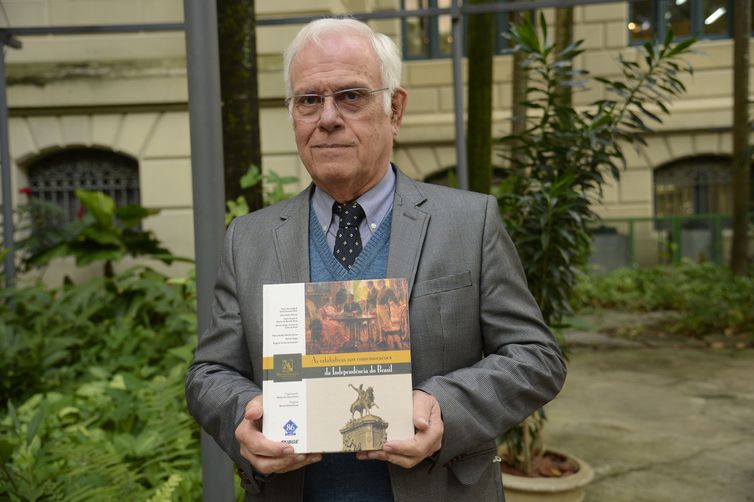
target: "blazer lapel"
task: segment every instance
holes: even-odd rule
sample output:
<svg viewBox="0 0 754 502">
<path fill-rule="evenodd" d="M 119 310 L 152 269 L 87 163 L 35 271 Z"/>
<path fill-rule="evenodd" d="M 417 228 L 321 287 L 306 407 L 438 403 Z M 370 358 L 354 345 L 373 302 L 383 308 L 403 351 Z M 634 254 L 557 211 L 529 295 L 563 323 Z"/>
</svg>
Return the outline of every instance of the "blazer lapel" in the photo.
<svg viewBox="0 0 754 502">
<path fill-rule="evenodd" d="M 308 282 L 310 277 L 309 268 L 308 238 L 309 218 L 309 201 L 310 188 L 305 190 L 289 201 L 287 206 L 280 213 L 281 223 L 274 229 L 274 243 L 283 282 L 290 283 Z"/>
<path fill-rule="evenodd" d="M 418 207 L 427 199 L 420 191 L 415 182 L 396 169 L 397 174 L 395 200 L 394 198 L 387 272 L 389 278 L 408 278 L 408 297 L 410 297 L 423 244 L 430 216 Z M 280 215 L 281 223 L 274 229 L 274 245 L 283 281 L 289 283 L 308 282 L 310 278 L 308 249 L 309 209 L 309 200 L 310 188 L 291 199 Z"/>
<path fill-rule="evenodd" d="M 416 183 L 401 172 L 396 168 L 397 175 L 395 199 L 394 199 L 387 273 L 387 278 L 408 278 L 408 297 L 410 298 L 430 216 L 418 208 L 427 198 L 420 192 Z"/>
</svg>

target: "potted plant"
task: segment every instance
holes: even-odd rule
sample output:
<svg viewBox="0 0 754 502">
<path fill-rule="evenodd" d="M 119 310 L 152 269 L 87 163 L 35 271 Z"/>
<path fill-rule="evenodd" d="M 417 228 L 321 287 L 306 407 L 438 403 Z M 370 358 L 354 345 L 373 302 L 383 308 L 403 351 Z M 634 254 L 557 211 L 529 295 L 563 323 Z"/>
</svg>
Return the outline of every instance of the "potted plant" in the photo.
<svg viewBox="0 0 754 502">
<path fill-rule="evenodd" d="M 570 299 L 580 273 L 588 259 L 591 242 L 590 230 L 599 219 L 590 207 L 600 201 L 604 184 L 611 177 L 617 180 L 625 162 L 623 147 L 641 148 L 645 143 L 644 136 L 653 131 L 645 122 L 661 123 L 661 115 L 668 114 L 670 101 L 686 92 L 680 77 L 693 71 L 682 59 L 691 49 L 693 38 L 673 45 L 671 31 L 661 45 L 648 43 L 636 49 L 636 60 L 621 56 L 618 62 L 623 77 L 619 80 L 590 77 L 587 71 L 575 69 L 571 61 L 582 52 L 580 40 L 558 52 L 549 38 L 544 17 L 540 16 L 539 29 L 526 20 L 512 27 L 508 37 L 526 57 L 523 64 L 528 74 L 525 107 L 528 111 L 526 131 L 502 138 L 502 156 L 506 161 L 508 176 L 497 190 L 502 216 L 518 249 L 532 293 L 539 304 L 545 320 L 559 334 L 565 316 L 571 313 Z M 542 439 L 545 416 L 542 409 L 501 437 L 501 462 L 508 501 L 533 499 L 515 497 L 524 479 L 536 479 L 532 487 L 541 493 L 550 493 L 562 487 L 567 493 L 566 498 L 552 500 L 582 500 L 584 484 L 592 479 L 591 469 L 579 460 L 545 448 Z M 577 109 L 562 97 L 563 85 L 578 91 L 588 85 L 603 85 L 608 97 Z"/>
</svg>

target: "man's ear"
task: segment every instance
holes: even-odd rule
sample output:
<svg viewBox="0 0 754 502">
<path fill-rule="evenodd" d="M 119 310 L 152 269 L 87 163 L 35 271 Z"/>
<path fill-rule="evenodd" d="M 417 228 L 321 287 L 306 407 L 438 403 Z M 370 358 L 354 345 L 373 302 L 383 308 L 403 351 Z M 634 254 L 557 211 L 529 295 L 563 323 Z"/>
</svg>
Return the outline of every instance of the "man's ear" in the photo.
<svg viewBox="0 0 754 502">
<path fill-rule="evenodd" d="M 400 129 L 407 101 L 407 91 L 401 87 L 397 87 L 393 93 L 391 101 L 391 122 L 393 129 L 393 134 L 397 135 Z"/>
</svg>

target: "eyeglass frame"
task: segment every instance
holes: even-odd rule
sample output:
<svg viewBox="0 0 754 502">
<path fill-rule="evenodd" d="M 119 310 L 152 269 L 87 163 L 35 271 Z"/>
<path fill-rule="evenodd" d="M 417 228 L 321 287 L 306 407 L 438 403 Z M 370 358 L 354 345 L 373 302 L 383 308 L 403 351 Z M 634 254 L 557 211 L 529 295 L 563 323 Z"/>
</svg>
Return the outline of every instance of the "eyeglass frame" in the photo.
<svg viewBox="0 0 754 502">
<path fill-rule="evenodd" d="M 353 117 L 347 112 L 344 114 L 338 106 L 338 102 L 336 96 L 341 95 L 350 91 L 367 91 L 367 97 L 371 97 L 380 92 L 390 91 L 389 87 L 377 89 L 369 89 L 365 87 L 352 88 L 344 89 L 327 94 L 308 93 L 293 95 L 284 99 L 292 118 L 305 121 L 315 121 L 320 118 L 324 107 L 326 98 L 332 97 L 335 108 L 341 116 Z M 315 97 L 319 98 L 319 113 L 314 114 L 310 117 L 296 117 L 294 113 L 294 99 L 304 97 Z M 357 111 L 357 114 L 366 108 L 365 107 Z"/>
</svg>

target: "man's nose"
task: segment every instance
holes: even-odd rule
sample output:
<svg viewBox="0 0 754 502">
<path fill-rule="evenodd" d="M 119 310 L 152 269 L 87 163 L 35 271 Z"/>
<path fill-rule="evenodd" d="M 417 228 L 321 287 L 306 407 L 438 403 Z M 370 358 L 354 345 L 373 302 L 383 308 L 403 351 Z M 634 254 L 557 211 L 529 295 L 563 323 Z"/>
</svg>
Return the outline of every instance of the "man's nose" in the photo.
<svg viewBox="0 0 754 502">
<path fill-rule="evenodd" d="M 320 117 L 318 124 L 321 127 L 327 130 L 334 128 L 342 124 L 342 117 L 339 112 L 332 96 L 328 96 L 324 100 Z"/>
</svg>

